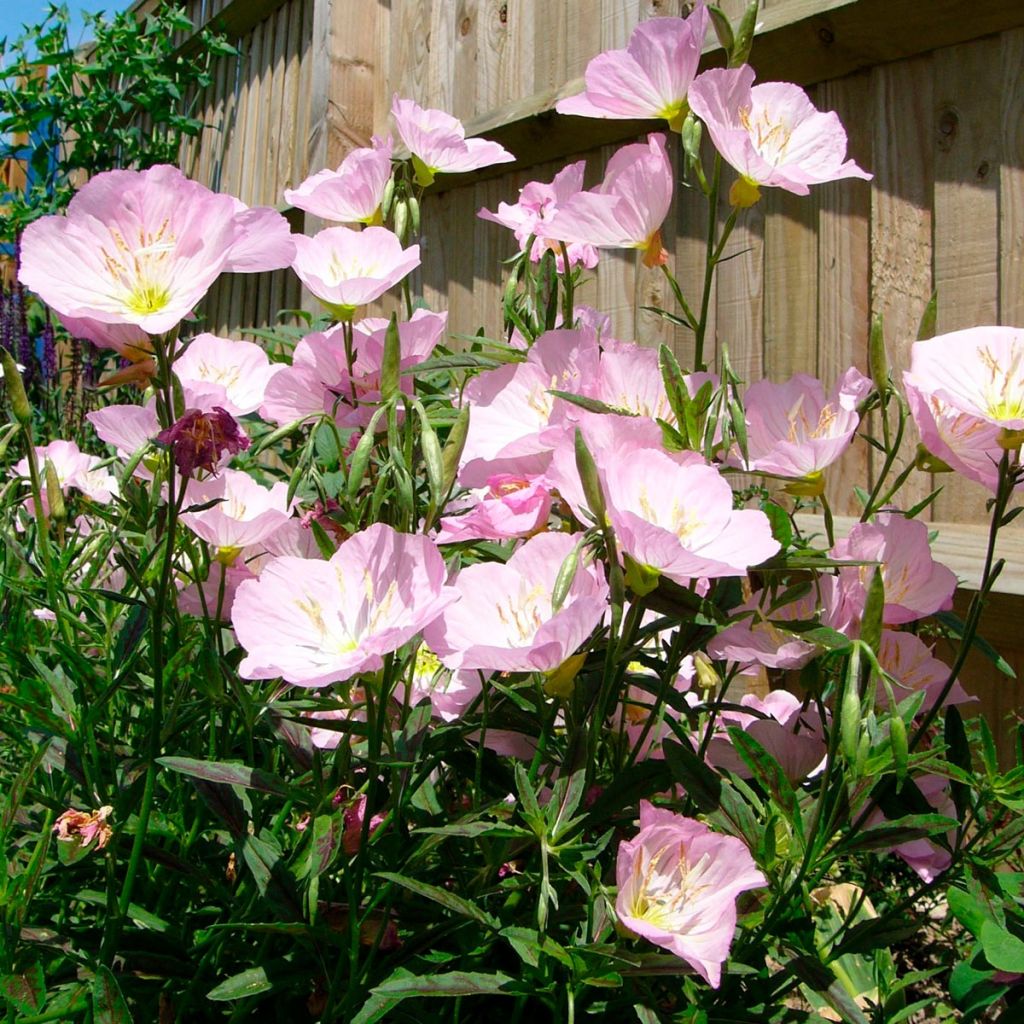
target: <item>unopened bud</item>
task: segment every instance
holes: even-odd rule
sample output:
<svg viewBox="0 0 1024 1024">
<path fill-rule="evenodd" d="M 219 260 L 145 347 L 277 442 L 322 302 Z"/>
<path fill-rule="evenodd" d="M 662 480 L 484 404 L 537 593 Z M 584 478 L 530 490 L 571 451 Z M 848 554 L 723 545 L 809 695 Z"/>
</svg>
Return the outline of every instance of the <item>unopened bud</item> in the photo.
<svg viewBox="0 0 1024 1024">
<path fill-rule="evenodd" d="M 706 691 L 716 691 L 721 684 L 722 680 L 708 656 L 704 652 L 696 651 L 693 656 L 697 686 Z"/>
<path fill-rule="evenodd" d="M 6 349 L 0 348 L 0 365 L 3 371 L 3 381 L 6 387 L 12 414 L 17 421 L 24 426 L 30 424 L 32 419 L 32 410 L 27 397 L 18 367 L 14 359 Z"/>
<path fill-rule="evenodd" d="M 63 492 L 55 467 L 51 460 L 47 458 L 44 464 L 46 499 L 50 518 L 58 522 L 66 520 L 66 510 Z"/>
</svg>

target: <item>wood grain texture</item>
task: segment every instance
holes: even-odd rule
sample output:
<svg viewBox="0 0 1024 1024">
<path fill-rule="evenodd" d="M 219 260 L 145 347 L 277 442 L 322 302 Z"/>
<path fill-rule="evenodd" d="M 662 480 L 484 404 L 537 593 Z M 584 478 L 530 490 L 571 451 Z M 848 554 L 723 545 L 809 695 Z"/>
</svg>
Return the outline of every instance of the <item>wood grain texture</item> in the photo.
<svg viewBox="0 0 1024 1024">
<path fill-rule="evenodd" d="M 819 206 L 818 235 L 818 337 L 816 343 L 816 372 L 828 390 L 851 365 L 868 374 L 868 346 L 870 327 L 870 232 L 871 184 L 849 179 L 823 185 L 816 190 Z M 870 109 L 871 79 L 867 71 L 832 82 L 821 83 L 818 94 L 820 108 L 837 112 L 848 131 L 848 156 L 867 170 L 874 166 L 872 130 L 861 112 Z M 826 495 L 834 511 L 852 514 L 860 511 L 853 489 L 854 484 L 862 486 L 871 476 L 872 448 L 859 437 L 826 475 Z M 769 295 L 779 290 L 772 286 Z"/>
<path fill-rule="evenodd" d="M 999 38 L 992 38 L 935 52 L 935 111 L 934 273 L 937 296 L 937 332 L 941 334 L 981 324 L 995 324 L 998 318 L 999 270 L 999 184 L 1002 147 L 999 106 L 991 101 L 1002 85 L 1002 68 Z M 943 480 L 943 491 L 935 503 L 934 518 L 964 521 L 983 520 L 987 496 L 981 488 L 954 474 Z"/>
<path fill-rule="evenodd" d="M 1000 165 L 999 250 L 999 322 L 1006 325 L 1024 327 L 1024 78 L 1021 70 L 1024 66 L 1024 29 L 1003 33 L 1001 40 L 1001 54 L 1000 131 L 1003 147 L 1003 158 Z"/>
</svg>

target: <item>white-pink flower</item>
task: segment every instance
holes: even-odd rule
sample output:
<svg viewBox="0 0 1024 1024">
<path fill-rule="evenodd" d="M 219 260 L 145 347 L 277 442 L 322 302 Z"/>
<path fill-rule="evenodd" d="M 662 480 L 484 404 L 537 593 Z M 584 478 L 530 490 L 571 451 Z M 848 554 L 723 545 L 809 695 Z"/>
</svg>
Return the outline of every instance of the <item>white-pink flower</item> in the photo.
<svg viewBox="0 0 1024 1024">
<path fill-rule="evenodd" d="M 292 516 L 292 505 L 287 499 L 288 485 L 282 481 L 267 488 L 257 483 L 248 473 L 228 469 L 216 476 L 201 480 L 189 480 L 185 498 L 185 510 L 180 517 L 183 524 L 216 549 L 228 563 L 244 548 L 262 541 L 286 522 Z M 199 511 L 187 511 L 190 507 L 211 505 Z"/>
<path fill-rule="evenodd" d="M 506 563 L 482 562 L 462 568 L 452 587 L 462 600 L 448 608 L 425 632 L 423 637 L 445 666 L 454 669 L 478 669 L 490 671 L 553 671 L 574 655 L 603 617 L 607 606 L 608 587 L 603 575 L 594 564 L 586 565 L 581 554 L 572 583 L 560 609 L 552 606 L 552 592 L 561 566 L 581 539 L 581 535 L 544 533 L 525 542 Z"/>
<path fill-rule="evenodd" d="M 377 216 L 385 188 L 391 177 L 392 139 L 373 136 L 371 147 L 355 148 L 346 156 L 336 171 L 326 169 L 309 177 L 295 189 L 284 191 L 284 199 L 292 205 L 327 221 L 347 223 L 372 223 Z"/>
<path fill-rule="evenodd" d="M 634 248 L 642 251 L 645 265 L 651 267 L 663 264 L 668 260 L 661 242 L 660 229 L 668 214 L 674 187 L 674 174 L 666 151 L 664 134 L 650 134 L 646 144 L 627 145 L 618 150 L 608 163 L 604 179 L 597 189 L 578 193 L 568 198 L 547 222 L 545 232 L 548 238 L 567 242 L 593 245 L 598 248 Z"/>
<path fill-rule="evenodd" d="M 1024 430 L 1024 329 L 998 326 L 981 326 L 942 335 L 912 345 L 911 364 L 907 379 L 922 392 L 934 396 L 955 409 L 983 420 L 995 427 L 1015 431 Z"/>
<path fill-rule="evenodd" d="M 872 389 L 871 381 L 852 366 L 839 380 L 830 396 L 826 396 L 822 382 L 808 374 L 797 374 L 788 381 L 780 384 L 765 380 L 757 381 L 748 388 L 744 398 L 747 428 L 747 470 L 787 477 L 801 478 L 817 474 L 841 456 L 849 444 L 860 422 L 857 407 Z"/>
<path fill-rule="evenodd" d="M 549 249 L 556 254 L 556 263 L 559 273 L 564 272 L 564 262 L 558 242 L 546 237 L 546 226 L 565 202 L 583 190 L 585 161 L 579 161 L 562 168 L 550 183 L 530 182 L 521 189 L 518 202 L 514 204 L 500 202 L 496 213 L 482 208 L 477 216 L 502 225 L 512 230 L 523 251 L 532 236 L 533 240 L 529 258 L 537 263 Z M 571 242 L 566 248 L 570 266 L 581 265 L 589 269 L 595 267 L 598 261 L 597 250 L 591 245 Z"/>
<path fill-rule="evenodd" d="M 133 325 L 150 334 L 169 332 L 193 309 L 222 270 L 243 269 L 255 258 L 261 269 L 267 269 L 268 255 L 254 226 L 266 232 L 271 216 L 288 227 L 279 214 L 248 210 L 230 196 L 217 194 L 185 178 L 175 167 L 160 165 L 141 171 L 118 170 L 99 174 L 84 185 L 69 205 L 66 216 L 41 217 L 24 231 L 19 279 L 65 319 L 83 324 Z M 285 264 L 271 260 L 276 266 L 285 265 L 292 251 L 288 240 Z"/>
<path fill-rule="evenodd" d="M 342 319 L 350 319 L 355 308 L 373 301 L 399 282 L 420 264 L 419 245 L 414 245 L 404 249 L 394 233 L 382 227 L 369 227 L 360 232 L 343 226 L 323 230 L 313 237 L 296 236 L 296 254 L 292 266 L 304 285 Z"/>
<path fill-rule="evenodd" d="M 616 871 L 618 890 L 615 907 L 620 923 L 632 932 L 672 952 L 692 966 L 714 988 L 720 985 L 722 964 L 726 961 L 736 927 L 736 900 L 741 893 L 768 884 L 741 839 L 714 833 L 705 824 L 655 807 L 643 800 L 640 805 L 640 830 L 633 839 L 619 844 Z"/>
<path fill-rule="evenodd" d="M 281 678 L 302 686 L 321 686 L 382 668 L 384 655 L 400 648 L 434 620 L 457 595 L 445 586 L 446 567 L 434 543 L 424 536 L 401 534 L 384 524 L 376 524 L 344 541 L 329 562 L 281 556 L 268 563 L 258 579 L 241 584 L 234 602 L 233 623 L 240 644 L 247 652 L 238 671 L 246 679 Z"/>
<path fill-rule="evenodd" d="M 486 489 L 472 496 L 467 503 L 468 510 L 459 515 L 450 515 L 441 519 L 436 539 L 439 544 L 453 543 L 479 539 L 502 540 L 530 535 L 546 526 L 552 505 L 552 496 L 543 478 L 502 474 L 497 474 L 488 480 Z"/>
<path fill-rule="evenodd" d="M 689 104 L 704 123 L 718 151 L 750 187 L 749 201 L 738 202 L 734 191 L 734 205 L 749 205 L 757 199 L 756 185 L 779 187 L 796 194 L 807 195 L 810 185 L 850 177 L 869 179 L 873 176 L 846 159 L 847 135 L 836 113 L 817 111 L 803 90 L 791 83 L 773 82 L 754 86 L 754 70 L 747 65 L 736 68 L 706 70 L 693 81 L 689 91 Z"/>
<path fill-rule="evenodd" d="M 392 113 L 399 136 L 412 155 L 418 183 L 429 185 L 437 173 L 460 173 L 500 163 L 513 162 L 516 158 L 496 142 L 475 138 L 466 139 L 464 126 L 459 120 L 440 110 L 422 108 L 412 100 L 399 98 L 395 93 L 392 106 Z"/>
<path fill-rule="evenodd" d="M 271 364 L 265 351 L 256 344 L 222 338 L 204 332 L 191 340 L 184 352 L 175 359 L 172 369 L 184 388 L 187 407 L 207 411 L 216 406 L 224 409 L 235 418 L 257 411 L 263 401 L 266 386 L 274 375 L 285 368 L 280 364 Z"/>
<path fill-rule="evenodd" d="M 49 461 L 53 466 L 58 484 L 65 495 L 72 489 L 78 490 L 86 497 L 99 504 L 109 504 L 119 492 L 117 480 L 108 471 L 98 468 L 103 459 L 80 451 L 76 442 L 58 439 L 35 449 L 41 473 L 44 462 Z M 30 474 L 27 456 L 15 464 L 13 471 L 15 475 L 27 478 Z M 45 482 L 42 496 L 44 509 L 48 511 Z M 31 500 L 26 507 L 31 511 L 33 507 Z"/>
<path fill-rule="evenodd" d="M 773 538 L 767 517 L 758 510 L 733 510 L 733 490 L 713 466 L 690 463 L 682 466 L 665 453 L 651 449 L 621 450 L 597 456 L 609 514 L 621 550 L 639 565 L 685 585 L 692 579 L 746 575 L 747 570 L 777 553 L 780 544 Z"/>
<path fill-rule="evenodd" d="M 883 620 L 886 625 L 896 625 L 913 621 L 950 607 L 957 578 L 948 567 L 934 561 L 931 552 L 926 523 L 894 513 L 878 513 L 873 523 L 857 523 L 846 538 L 836 543 L 830 554 L 836 560 L 880 564 L 885 599 Z M 858 617 L 863 614 L 867 598 L 866 587 L 874 568 L 873 564 L 840 568 L 840 582 L 847 601 Z"/>
<path fill-rule="evenodd" d="M 673 130 L 679 131 L 688 110 L 687 93 L 697 71 L 708 23 L 708 12 L 701 1 L 688 18 L 659 17 L 639 24 L 634 30 L 625 49 L 607 51 L 592 59 L 586 68 L 584 93 L 560 101 L 555 105 L 558 113 L 601 118 L 665 118 Z"/>
</svg>

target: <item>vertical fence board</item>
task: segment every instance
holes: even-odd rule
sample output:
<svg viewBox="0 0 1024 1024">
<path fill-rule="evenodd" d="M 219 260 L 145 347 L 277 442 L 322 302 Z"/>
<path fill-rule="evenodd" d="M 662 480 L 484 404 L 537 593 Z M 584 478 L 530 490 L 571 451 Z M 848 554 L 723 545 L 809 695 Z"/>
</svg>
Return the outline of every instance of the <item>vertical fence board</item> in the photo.
<svg viewBox="0 0 1024 1024">
<path fill-rule="evenodd" d="M 1001 105 L 1001 135 L 1003 142 L 1003 157 L 1000 169 L 1000 209 L 999 238 L 1000 279 L 999 290 L 999 323 L 1024 328 L 1024 78 L 1021 73 L 1024 63 L 1024 29 L 1003 33 L 1001 55 L 1002 83 L 1000 91 Z"/>
</svg>

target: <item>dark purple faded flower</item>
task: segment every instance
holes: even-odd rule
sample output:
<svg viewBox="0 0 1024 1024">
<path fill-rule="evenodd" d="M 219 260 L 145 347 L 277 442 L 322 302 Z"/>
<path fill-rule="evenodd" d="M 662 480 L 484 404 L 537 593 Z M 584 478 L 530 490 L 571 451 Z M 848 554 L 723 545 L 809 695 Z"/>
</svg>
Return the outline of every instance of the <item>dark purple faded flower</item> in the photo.
<svg viewBox="0 0 1024 1024">
<path fill-rule="evenodd" d="M 156 440 L 170 449 L 175 463 L 183 477 L 190 477 L 198 468 L 215 474 L 224 453 L 236 454 L 249 448 L 250 440 L 241 430 L 235 419 L 221 407 L 214 407 L 211 411 L 187 410 L 184 415 L 170 427 L 158 434 Z"/>
</svg>

